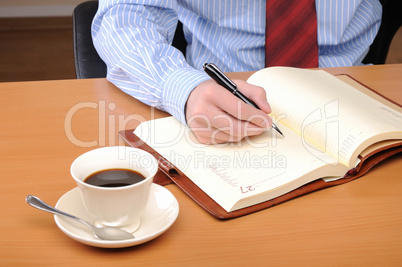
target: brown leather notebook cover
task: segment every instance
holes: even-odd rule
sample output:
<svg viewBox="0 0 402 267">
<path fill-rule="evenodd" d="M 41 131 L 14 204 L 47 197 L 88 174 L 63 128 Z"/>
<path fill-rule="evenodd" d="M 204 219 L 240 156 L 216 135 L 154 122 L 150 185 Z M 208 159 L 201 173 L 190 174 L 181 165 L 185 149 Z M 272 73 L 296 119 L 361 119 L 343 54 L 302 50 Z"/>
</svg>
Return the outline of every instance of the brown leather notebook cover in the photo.
<svg viewBox="0 0 402 267">
<path fill-rule="evenodd" d="M 173 182 L 178 186 L 191 198 L 212 215 L 220 219 L 228 219 L 241 216 L 274 206 L 289 200 L 317 190 L 349 182 L 363 175 L 374 166 L 380 162 L 402 151 L 402 142 L 392 144 L 373 152 L 361 159 L 360 163 L 356 168 L 351 170 L 341 179 L 330 182 L 326 182 L 321 179 L 311 182 L 288 193 L 268 201 L 231 212 L 227 212 L 203 191 L 199 188 L 183 173 L 155 151 L 133 133 L 133 130 L 125 130 L 118 133 L 128 145 L 142 149 L 152 154 L 159 161 L 159 170 L 153 181 L 161 185 L 166 185 Z"/>
<path fill-rule="evenodd" d="M 394 143 L 371 152 L 360 159 L 361 161 L 357 167 L 351 170 L 341 179 L 329 182 L 319 179 L 309 183 L 292 191 L 273 199 L 248 207 L 230 212 L 225 210 L 190 180 L 187 176 L 165 159 L 133 133 L 133 129 L 125 130 L 119 132 L 120 137 L 130 146 L 142 149 L 152 154 L 159 161 L 159 170 L 154 179 L 154 182 L 161 185 L 166 185 L 173 182 L 178 186 L 191 198 L 208 212 L 212 215 L 219 219 L 229 219 L 245 215 L 268 208 L 309 193 L 315 191 L 325 188 L 349 182 L 362 176 L 374 166 L 386 159 L 398 153 L 402 152 L 402 142 Z M 377 92 L 365 86 L 365 88 L 380 96 Z M 394 105 L 401 106 L 394 102 L 390 105 Z M 385 98 L 382 95 L 383 101 Z M 356 83 L 358 81 L 352 80 Z"/>
</svg>

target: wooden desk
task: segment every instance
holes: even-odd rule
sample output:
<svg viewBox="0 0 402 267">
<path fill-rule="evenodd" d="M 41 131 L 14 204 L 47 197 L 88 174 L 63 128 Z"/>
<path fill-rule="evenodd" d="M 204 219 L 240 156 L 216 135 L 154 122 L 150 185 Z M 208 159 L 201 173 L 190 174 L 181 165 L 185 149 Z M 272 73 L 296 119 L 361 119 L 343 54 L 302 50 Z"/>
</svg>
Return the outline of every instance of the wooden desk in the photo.
<svg viewBox="0 0 402 267">
<path fill-rule="evenodd" d="M 0 129 L 1 155 L 1 173 L 0 266 L 36 265 L 45 266 L 89 266 L 93 265 L 114 266 L 150 266 L 154 265 L 173 266 L 243 266 L 346 265 L 377 266 L 402 265 L 402 155 L 397 155 L 356 181 L 310 194 L 258 213 L 227 221 L 216 220 L 199 207 L 174 185 L 166 186 L 179 200 L 180 213 L 176 222 L 167 232 L 158 238 L 142 245 L 123 249 L 100 249 L 81 244 L 64 235 L 57 227 L 51 215 L 32 208 L 25 203 L 26 194 L 35 194 L 53 206 L 63 194 L 76 186 L 69 172 L 70 163 L 80 154 L 98 146 L 118 145 L 118 130 L 132 128 L 142 121 L 164 116 L 163 112 L 153 110 L 124 94 L 104 79 L 0 83 L 1 118 Z M 371 66 L 326 69 L 332 74 L 346 73 L 397 101 L 402 103 L 402 64 L 397 65 Z M 231 73 L 231 78 L 246 78 L 251 73 Z"/>
</svg>

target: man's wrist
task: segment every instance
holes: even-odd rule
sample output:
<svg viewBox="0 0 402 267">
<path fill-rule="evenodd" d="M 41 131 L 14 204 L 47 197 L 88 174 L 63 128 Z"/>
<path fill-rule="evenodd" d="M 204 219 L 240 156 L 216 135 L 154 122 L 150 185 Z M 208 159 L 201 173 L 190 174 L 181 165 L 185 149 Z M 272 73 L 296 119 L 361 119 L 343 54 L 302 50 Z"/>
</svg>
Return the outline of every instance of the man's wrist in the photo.
<svg viewBox="0 0 402 267">
<path fill-rule="evenodd" d="M 183 68 L 175 70 L 169 77 L 164 85 L 164 88 L 162 98 L 162 104 L 165 110 L 175 117 L 184 124 L 186 124 L 186 119 L 185 112 L 187 100 L 190 94 L 194 89 L 197 86 L 204 81 L 210 79 L 208 75 L 201 71 L 191 68 Z"/>
</svg>

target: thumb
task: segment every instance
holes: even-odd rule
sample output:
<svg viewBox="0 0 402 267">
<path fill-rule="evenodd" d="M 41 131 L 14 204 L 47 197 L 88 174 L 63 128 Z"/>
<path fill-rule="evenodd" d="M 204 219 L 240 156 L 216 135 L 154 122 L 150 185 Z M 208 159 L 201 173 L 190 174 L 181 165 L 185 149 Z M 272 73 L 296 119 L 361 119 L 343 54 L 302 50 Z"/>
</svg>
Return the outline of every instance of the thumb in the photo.
<svg viewBox="0 0 402 267">
<path fill-rule="evenodd" d="M 244 81 L 238 80 L 236 82 L 240 91 L 257 105 L 263 112 L 267 114 L 271 113 L 271 108 L 267 100 L 266 93 L 265 89 L 261 87 L 253 85 L 250 84 Z"/>
</svg>

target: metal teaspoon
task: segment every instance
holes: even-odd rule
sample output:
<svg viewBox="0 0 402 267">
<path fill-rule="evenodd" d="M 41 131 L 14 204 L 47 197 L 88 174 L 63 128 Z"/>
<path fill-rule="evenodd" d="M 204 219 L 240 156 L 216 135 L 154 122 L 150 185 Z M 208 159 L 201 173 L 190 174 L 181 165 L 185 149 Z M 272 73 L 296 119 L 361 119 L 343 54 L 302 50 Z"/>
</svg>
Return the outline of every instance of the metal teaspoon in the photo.
<svg viewBox="0 0 402 267">
<path fill-rule="evenodd" d="M 135 238 L 133 234 L 118 228 L 108 227 L 97 227 L 82 219 L 72 215 L 59 210 L 47 204 L 35 196 L 29 195 L 26 198 L 26 202 L 30 205 L 38 209 L 58 215 L 61 215 L 71 219 L 73 219 L 85 225 L 92 230 L 94 236 L 100 239 L 105 240 L 125 240 Z"/>
</svg>

